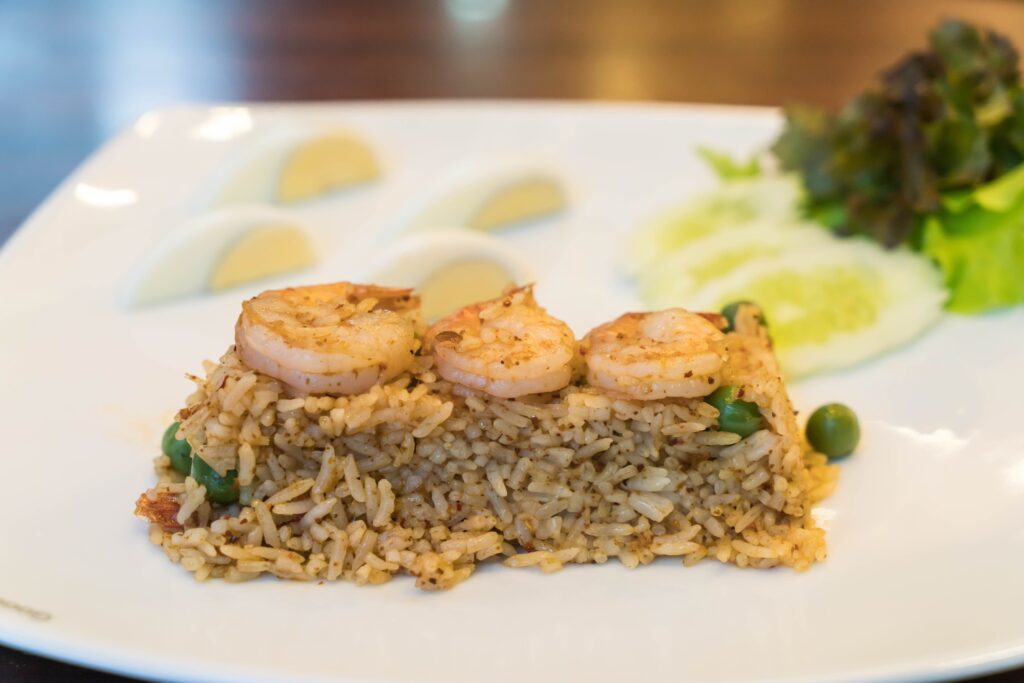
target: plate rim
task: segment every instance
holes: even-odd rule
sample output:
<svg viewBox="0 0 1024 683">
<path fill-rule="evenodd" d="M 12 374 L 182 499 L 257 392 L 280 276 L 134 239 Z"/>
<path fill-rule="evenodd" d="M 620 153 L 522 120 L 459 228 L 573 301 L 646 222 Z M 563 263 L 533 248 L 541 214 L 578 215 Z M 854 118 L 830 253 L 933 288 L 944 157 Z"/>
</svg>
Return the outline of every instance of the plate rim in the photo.
<svg viewBox="0 0 1024 683">
<path fill-rule="evenodd" d="M 243 107 L 258 112 L 278 112 L 377 108 L 451 110 L 464 112 L 490 110 L 550 111 L 564 109 L 616 112 L 622 114 L 649 112 L 739 116 L 778 116 L 782 108 L 769 106 L 632 100 L 594 101 L 555 98 L 549 99 L 494 98 L 462 99 L 427 98 L 402 100 L 345 100 L 308 102 L 278 101 L 256 102 L 234 101 L 176 104 L 148 110 L 108 138 L 68 173 L 9 235 L 0 248 L 0 270 L 19 253 L 22 240 L 44 217 L 59 198 L 70 193 L 74 183 L 114 145 L 134 137 L 137 122 L 147 116 L 205 113 L 224 107 Z M 282 680 L 278 671 L 247 670 L 235 664 L 203 662 L 204 672 L 195 671 L 199 665 L 177 662 L 169 655 L 147 656 L 134 655 L 128 650 L 68 635 L 64 632 L 47 633 L 37 626 L 18 628 L 19 615 L 0 615 L 0 644 L 13 649 L 80 667 L 150 680 L 189 681 L 193 680 L 236 681 L 241 673 L 256 683 Z M 931 659 L 927 666 L 909 664 L 846 671 L 824 677 L 794 677 L 758 679 L 758 683 L 851 683 L 858 680 L 868 683 L 943 681 L 996 673 L 1024 666 L 1024 645 L 1023 641 L 982 654 Z M 310 674 L 290 675 L 288 679 L 312 683 L 323 681 L 366 683 L 385 679 L 355 677 L 344 675 L 326 677 Z"/>
</svg>

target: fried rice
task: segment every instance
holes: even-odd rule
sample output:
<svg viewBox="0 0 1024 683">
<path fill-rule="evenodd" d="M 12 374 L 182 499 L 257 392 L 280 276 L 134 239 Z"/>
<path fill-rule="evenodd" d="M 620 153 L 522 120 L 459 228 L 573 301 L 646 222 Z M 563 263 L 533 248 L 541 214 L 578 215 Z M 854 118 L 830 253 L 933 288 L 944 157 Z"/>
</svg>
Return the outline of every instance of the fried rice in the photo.
<svg viewBox="0 0 1024 683">
<path fill-rule="evenodd" d="M 160 483 L 140 496 L 136 512 L 151 521 L 149 539 L 198 579 L 250 580 L 264 574 L 301 581 L 343 580 L 379 585 L 399 573 L 411 574 L 421 589 L 447 589 L 469 577 L 479 563 L 489 561 L 550 572 L 572 563 L 604 563 L 613 557 L 631 569 L 668 555 L 689 566 L 707 558 L 754 569 L 782 566 L 803 570 L 826 557 L 825 532 L 814 523 L 811 506 L 833 491 L 838 470 L 808 448 L 799 429 L 765 330 L 748 310 L 726 336 L 727 359 L 721 382 L 738 385 L 744 399 L 759 406 L 766 427 L 744 438 L 718 428 L 718 410 L 700 398 L 641 401 L 614 397 L 588 386 L 581 373 L 562 391 L 510 399 L 497 398 L 440 379 L 430 355 L 420 354 L 409 372 L 355 396 L 295 396 L 276 379 L 247 368 L 232 347 L 206 370 L 179 415 L 180 434 L 219 475 L 237 472 L 239 502 L 224 506 L 209 503 L 204 486 L 172 469 L 166 455 L 154 460 Z"/>
</svg>

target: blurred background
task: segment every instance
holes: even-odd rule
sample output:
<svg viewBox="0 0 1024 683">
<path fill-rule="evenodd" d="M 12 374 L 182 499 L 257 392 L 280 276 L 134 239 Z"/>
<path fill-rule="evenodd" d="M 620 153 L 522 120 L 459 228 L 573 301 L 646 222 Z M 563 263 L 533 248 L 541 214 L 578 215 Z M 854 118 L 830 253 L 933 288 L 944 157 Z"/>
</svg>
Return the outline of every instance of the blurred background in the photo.
<svg viewBox="0 0 1024 683">
<path fill-rule="evenodd" d="M 69 173 L 104 141 L 148 110 L 185 102 L 438 98 L 544 98 L 602 100 L 644 100 L 778 106 L 795 102 L 835 107 L 863 88 L 881 68 L 923 43 L 927 30 L 944 17 L 959 17 L 998 29 L 1018 45 L 1024 45 L 1024 3 L 1010 0 L 717 0 L 423 0 L 323 1 L 215 0 L 93 1 L 2 0 L 0 12 L 0 244 Z M 113 681 L 115 677 L 85 672 L 0 648 L 0 680 Z M 1010 672 L 987 680 L 1024 681 L 1022 672 Z"/>
<path fill-rule="evenodd" d="M 536 98 L 681 101 L 775 106 L 795 102 L 836 106 L 865 86 L 877 71 L 923 41 L 927 30 L 943 17 L 958 16 L 997 28 L 1018 44 L 1024 44 L 1024 3 L 1007 0 L 757 0 L 635 0 L 396 0 L 352 1 L 188 0 L 118 1 L 4 0 L 0 8 L 0 243 L 62 179 L 105 140 L 146 111 L 182 102 L 426 98 Z"/>
</svg>

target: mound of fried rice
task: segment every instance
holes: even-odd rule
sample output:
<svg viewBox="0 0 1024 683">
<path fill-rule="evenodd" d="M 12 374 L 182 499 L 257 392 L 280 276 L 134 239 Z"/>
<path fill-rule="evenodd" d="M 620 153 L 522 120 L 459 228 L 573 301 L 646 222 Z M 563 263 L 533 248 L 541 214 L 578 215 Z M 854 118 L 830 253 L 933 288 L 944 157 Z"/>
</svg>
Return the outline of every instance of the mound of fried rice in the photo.
<svg viewBox="0 0 1024 683">
<path fill-rule="evenodd" d="M 729 356 L 720 384 L 738 384 L 744 399 L 759 405 L 767 427 L 745 438 L 717 428 L 718 410 L 700 399 L 628 400 L 603 395 L 580 379 L 559 392 L 501 400 L 443 381 L 432 370 L 432 358 L 420 356 L 413 371 L 355 397 L 292 396 L 274 379 L 248 369 L 230 348 L 217 363 L 210 363 L 178 418 L 195 452 L 221 475 L 236 469 L 241 499 L 230 506 L 210 505 L 204 487 L 172 470 L 165 455 L 155 460 L 160 483 L 139 497 L 137 513 L 151 520 L 150 539 L 200 580 L 215 577 L 241 582 L 264 574 L 304 581 L 345 579 L 361 584 L 379 584 L 404 571 L 423 589 L 446 589 L 469 577 L 478 563 L 489 560 L 551 572 L 568 563 L 603 563 L 613 558 L 632 568 L 671 555 L 689 566 L 707 557 L 757 569 L 782 565 L 802 570 L 826 557 L 825 533 L 812 521 L 811 506 L 832 492 L 837 470 L 804 443 L 766 334 L 750 311 L 741 311 L 735 330 L 726 336 Z"/>
</svg>

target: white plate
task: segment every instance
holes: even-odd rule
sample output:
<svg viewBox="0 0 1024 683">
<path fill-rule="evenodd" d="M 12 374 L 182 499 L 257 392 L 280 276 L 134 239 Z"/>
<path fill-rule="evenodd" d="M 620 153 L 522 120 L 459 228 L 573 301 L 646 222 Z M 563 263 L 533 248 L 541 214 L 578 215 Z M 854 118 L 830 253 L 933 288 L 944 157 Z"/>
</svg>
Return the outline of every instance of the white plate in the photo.
<svg viewBox="0 0 1024 683">
<path fill-rule="evenodd" d="M 421 594 L 406 577 L 380 587 L 293 584 L 269 579 L 241 585 L 196 582 L 147 541 L 146 524 L 132 516 L 134 498 L 154 481 L 150 466 L 163 428 L 190 389 L 182 374 L 226 349 L 240 299 L 265 285 L 143 310 L 122 309 L 119 294 L 134 265 L 162 236 L 188 221 L 207 181 L 249 147 L 283 126 L 341 126 L 360 131 L 388 163 L 381 183 L 295 209 L 303 224 L 318 230 L 328 253 L 316 269 L 275 283 L 353 278 L 394 239 L 375 240 L 409 196 L 441 169 L 532 149 L 558 161 L 574 187 L 571 209 L 542 229 L 515 230 L 507 239 L 533 258 L 542 300 L 579 330 L 638 304 L 615 266 L 622 238 L 652 206 L 660 187 L 705 187 L 713 180 L 691 151 L 697 143 L 746 152 L 767 143 L 779 129 L 774 111 L 699 107 L 483 103 L 173 109 L 146 116 L 77 171 L 0 252 L 0 399 L 4 428 L 0 506 L 0 641 L 50 656 L 136 675 L 164 679 L 323 681 L 844 681 L 937 679 L 978 673 L 1024 663 L 1024 444 L 1019 386 L 1024 385 L 1024 309 L 976 318 L 949 318 L 915 345 L 856 369 L 794 385 L 795 401 L 804 410 L 830 399 L 854 405 L 866 428 L 862 449 L 843 466 L 840 487 L 818 512 L 828 525 L 830 559 L 807 572 L 743 570 L 710 562 L 689 570 L 668 559 L 631 572 L 613 564 L 569 568 L 553 575 L 491 566 L 446 594 Z"/>
</svg>

